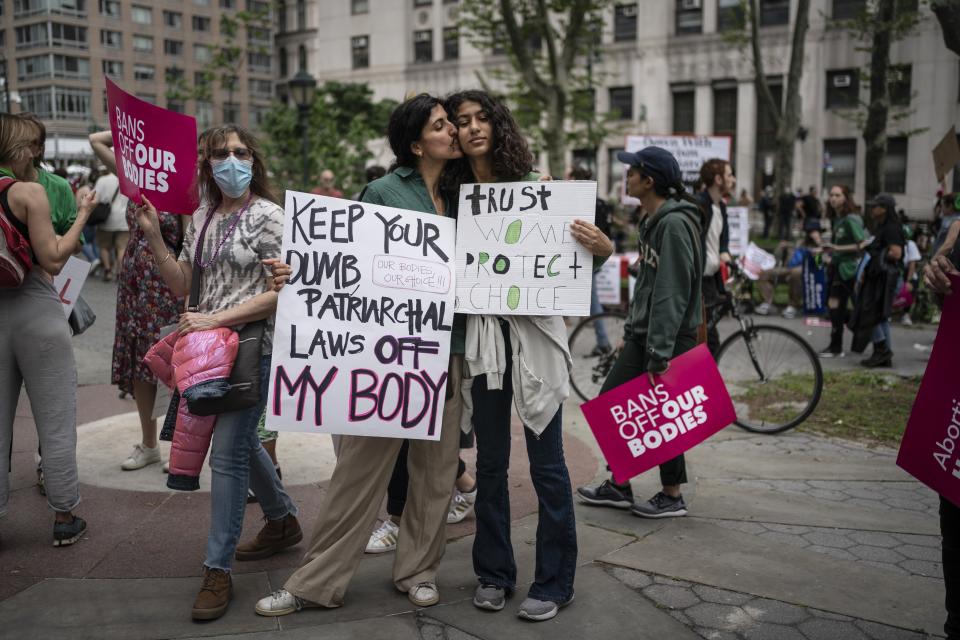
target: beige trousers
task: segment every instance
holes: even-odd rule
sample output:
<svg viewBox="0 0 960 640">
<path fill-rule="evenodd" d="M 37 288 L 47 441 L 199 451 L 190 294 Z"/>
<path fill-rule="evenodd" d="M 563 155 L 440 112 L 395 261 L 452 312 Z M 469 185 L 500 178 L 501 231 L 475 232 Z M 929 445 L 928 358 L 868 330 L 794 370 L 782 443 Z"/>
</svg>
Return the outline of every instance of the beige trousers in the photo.
<svg viewBox="0 0 960 640">
<path fill-rule="evenodd" d="M 341 606 L 347 588 L 361 559 L 386 491 L 402 439 L 352 436 L 343 436 L 340 440 L 337 464 L 313 531 L 313 537 L 301 567 L 283 585 L 289 592 L 308 601 L 329 607 Z M 410 440 L 408 458 L 409 480 L 408 496 L 401 522 L 393 573 L 395 588 L 405 592 L 420 582 L 435 582 L 437 569 L 445 548 L 445 524 L 458 464 L 462 401 L 460 392 L 463 370 L 463 355 L 451 355 L 440 441 Z"/>
</svg>

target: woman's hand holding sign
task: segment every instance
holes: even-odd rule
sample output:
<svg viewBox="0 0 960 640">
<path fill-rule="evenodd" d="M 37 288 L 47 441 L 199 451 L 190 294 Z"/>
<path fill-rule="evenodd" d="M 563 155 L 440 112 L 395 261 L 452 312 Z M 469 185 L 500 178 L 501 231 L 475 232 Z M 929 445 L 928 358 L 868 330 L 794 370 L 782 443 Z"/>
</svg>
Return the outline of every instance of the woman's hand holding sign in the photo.
<svg viewBox="0 0 960 640">
<path fill-rule="evenodd" d="M 264 265 L 270 267 L 272 275 L 272 280 L 271 291 L 279 292 L 292 275 L 292 270 L 291 266 L 284 263 L 277 259 L 273 258 L 261 260 Z"/>
<path fill-rule="evenodd" d="M 577 219 L 571 225 L 569 229 L 572 236 L 593 255 L 601 257 L 608 257 L 614 252 L 614 245 L 606 235 L 594 224 Z"/>
</svg>

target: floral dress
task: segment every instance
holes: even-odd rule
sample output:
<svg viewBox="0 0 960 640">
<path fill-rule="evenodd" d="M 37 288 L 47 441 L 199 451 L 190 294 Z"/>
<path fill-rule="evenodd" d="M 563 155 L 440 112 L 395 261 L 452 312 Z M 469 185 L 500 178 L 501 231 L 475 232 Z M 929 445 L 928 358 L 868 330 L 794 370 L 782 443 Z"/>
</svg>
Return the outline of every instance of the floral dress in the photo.
<svg viewBox="0 0 960 640">
<path fill-rule="evenodd" d="M 134 381 L 151 382 L 156 379 L 142 361 L 146 353 L 160 337 L 160 329 L 177 321 L 185 300 L 174 295 L 163 281 L 144 234 L 137 223 L 133 206 L 128 204 L 126 216 L 130 234 L 118 279 L 115 339 L 113 351 L 111 383 L 119 386 L 120 390 L 132 395 Z M 182 244 L 182 229 L 178 215 L 158 212 L 161 234 L 165 243 L 175 258 Z"/>
</svg>

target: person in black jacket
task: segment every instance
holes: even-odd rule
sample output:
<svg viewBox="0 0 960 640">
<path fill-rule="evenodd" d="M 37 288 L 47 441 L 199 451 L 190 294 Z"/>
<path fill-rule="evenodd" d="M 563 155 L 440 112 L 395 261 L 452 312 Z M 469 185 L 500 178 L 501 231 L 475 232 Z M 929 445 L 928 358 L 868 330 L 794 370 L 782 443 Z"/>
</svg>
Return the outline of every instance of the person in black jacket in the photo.
<svg viewBox="0 0 960 640">
<path fill-rule="evenodd" d="M 705 262 L 702 283 L 702 293 L 708 319 L 717 306 L 721 304 L 724 291 L 723 279 L 720 272 L 720 265 L 731 261 L 729 250 L 729 226 L 724 196 L 733 193 L 736 185 L 736 179 L 729 162 L 721 159 L 711 159 L 704 163 L 700 171 L 700 181 L 705 187 L 697 196 L 706 217 L 704 226 L 701 232 L 701 240 L 704 248 Z M 719 333 L 715 325 L 709 328 L 707 336 L 707 345 L 712 355 L 716 359 L 720 345 Z"/>
</svg>

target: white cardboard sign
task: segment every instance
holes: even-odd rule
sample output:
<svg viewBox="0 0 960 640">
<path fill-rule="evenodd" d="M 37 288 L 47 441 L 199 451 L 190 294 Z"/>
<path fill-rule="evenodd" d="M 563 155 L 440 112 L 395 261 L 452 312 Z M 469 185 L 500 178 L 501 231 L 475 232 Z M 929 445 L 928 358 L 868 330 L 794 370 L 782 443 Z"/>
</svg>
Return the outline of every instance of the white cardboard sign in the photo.
<svg viewBox="0 0 960 640">
<path fill-rule="evenodd" d="M 643 136 L 626 136 L 625 151 L 636 152 L 648 146 L 655 146 L 663 148 L 670 152 L 677 160 L 683 176 L 682 181 L 689 186 L 698 180 L 701 166 L 708 160 L 715 158 L 730 161 L 731 138 L 726 136 L 641 135 Z M 626 205 L 639 206 L 639 200 L 626 195 L 626 171 L 624 173 L 621 202 Z"/>
<path fill-rule="evenodd" d="M 734 256 L 743 255 L 749 243 L 749 207 L 727 207 L 728 222 L 729 230 L 729 251 Z"/>
<path fill-rule="evenodd" d="M 294 270 L 278 300 L 266 424 L 271 430 L 439 440 L 446 389 L 454 300 L 455 221 L 444 217 L 348 200 L 288 191 L 286 195 L 282 258 Z"/>
<path fill-rule="evenodd" d="M 592 277 L 592 255 L 571 236 L 570 225 L 576 219 L 591 221 L 595 218 L 597 183 L 586 181 L 546 181 L 536 182 L 465 184 L 460 189 L 456 251 L 457 257 L 457 311 L 468 314 L 589 316 Z"/>
<path fill-rule="evenodd" d="M 81 291 L 90 270 L 91 264 L 72 255 L 67 261 L 60 273 L 53 278 L 53 285 L 59 296 L 66 317 L 69 318 L 71 312 Z"/>
<path fill-rule="evenodd" d="M 623 261 L 623 255 L 616 254 L 611 256 L 602 266 L 600 270 L 595 274 L 595 285 L 597 288 L 598 299 L 601 305 L 617 305 L 621 304 L 622 293 L 621 292 L 621 268 Z"/>
<path fill-rule="evenodd" d="M 752 242 L 749 242 L 746 253 L 740 258 L 741 266 L 745 274 L 752 280 L 758 280 L 761 272 L 772 269 L 776 266 L 776 258 Z"/>
</svg>

